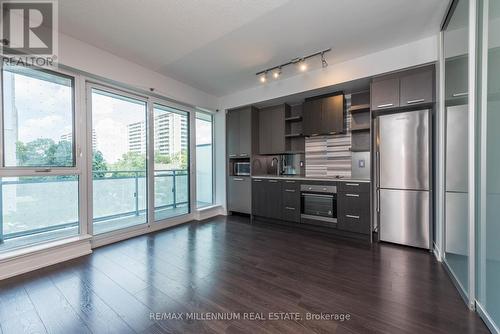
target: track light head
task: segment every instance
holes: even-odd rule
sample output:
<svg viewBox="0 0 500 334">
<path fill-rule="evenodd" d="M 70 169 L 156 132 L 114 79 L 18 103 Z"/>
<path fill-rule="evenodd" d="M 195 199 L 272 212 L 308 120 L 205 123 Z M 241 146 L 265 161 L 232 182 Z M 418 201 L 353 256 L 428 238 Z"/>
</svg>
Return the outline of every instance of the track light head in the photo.
<svg viewBox="0 0 500 334">
<path fill-rule="evenodd" d="M 321 54 L 322 69 L 323 68 L 324 68 L 328 67 L 328 63 L 325 58 L 324 53 L 323 51 Z"/>
<path fill-rule="evenodd" d="M 267 71 L 263 73 L 260 76 L 260 81 L 261 83 L 265 83 L 267 80 Z"/>
<path fill-rule="evenodd" d="M 307 64 L 303 58 L 299 63 L 299 67 L 300 71 L 304 72 L 305 71 L 307 70 Z"/>
<path fill-rule="evenodd" d="M 274 71 L 273 75 L 274 79 L 278 79 L 281 75 L 281 67 L 278 67 L 278 69 Z"/>
</svg>

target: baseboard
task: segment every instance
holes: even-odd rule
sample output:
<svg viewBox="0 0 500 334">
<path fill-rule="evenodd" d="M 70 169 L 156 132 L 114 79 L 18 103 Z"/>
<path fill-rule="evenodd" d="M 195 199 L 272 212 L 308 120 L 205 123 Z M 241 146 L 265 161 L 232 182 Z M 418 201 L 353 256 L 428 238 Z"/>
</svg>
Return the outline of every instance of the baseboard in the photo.
<svg viewBox="0 0 500 334">
<path fill-rule="evenodd" d="M 72 259 L 92 253 L 90 240 L 90 236 L 82 236 L 77 237 L 27 248 L 20 252 L 16 253 L 8 254 L 0 259 L 0 280 L 15 276 Z"/>
<path fill-rule="evenodd" d="M 494 334 L 500 334 L 500 330 L 499 328 L 494 322 L 486 311 L 480 303 L 476 301 L 476 309 L 478 313 L 490 331 Z"/>
<path fill-rule="evenodd" d="M 219 215 L 223 215 L 223 209 L 221 206 L 217 205 L 218 206 L 214 206 L 197 210 L 195 214 L 195 220 L 201 221 L 202 220 L 208 219 Z"/>
<path fill-rule="evenodd" d="M 452 270 L 450 268 L 445 259 L 442 263 L 442 264 L 444 268 L 447 273 L 462 299 L 469 309 L 474 310 L 474 303 L 471 303 L 467 294 L 465 290 L 462 285 L 456 277 Z"/>
<path fill-rule="evenodd" d="M 442 262 L 442 255 L 441 251 L 437 246 L 435 242 L 433 242 L 433 252 L 435 257 L 438 262 Z"/>
</svg>

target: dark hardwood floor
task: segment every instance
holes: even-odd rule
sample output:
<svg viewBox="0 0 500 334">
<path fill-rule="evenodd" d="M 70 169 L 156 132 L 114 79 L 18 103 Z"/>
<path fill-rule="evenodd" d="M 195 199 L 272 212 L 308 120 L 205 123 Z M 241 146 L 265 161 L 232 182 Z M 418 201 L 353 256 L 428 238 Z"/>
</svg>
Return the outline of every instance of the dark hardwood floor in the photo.
<svg viewBox="0 0 500 334">
<path fill-rule="evenodd" d="M 370 246 L 361 242 L 344 240 L 318 233 L 264 224 L 250 225 L 247 217 L 218 217 L 201 223 L 192 223 L 96 249 L 94 254 L 0 282 L 0 332 L 5 333 L 284 333 L 489 333 L 477 315 L 466 308 L 441 265 L 426 251 L 384 244 Z M 348 316 L 349 320 L 306 320 L 306 315 L 311 314 L 335 314 Z M 298 318 L 286 320 L 271 320 L 269 313 L 294 312 Z M 198 320 L 185 318 L 191 312 L 199 312 L 197 317 L 224 316 L 230 319 Z M 250 316 L 266 318 L 257 320 L 243 319 Z M 151 318 L 155 311 L 159 313 L 156 319 Z M 286 313 L 287 319 L 293 316 Z"/>
</svg>

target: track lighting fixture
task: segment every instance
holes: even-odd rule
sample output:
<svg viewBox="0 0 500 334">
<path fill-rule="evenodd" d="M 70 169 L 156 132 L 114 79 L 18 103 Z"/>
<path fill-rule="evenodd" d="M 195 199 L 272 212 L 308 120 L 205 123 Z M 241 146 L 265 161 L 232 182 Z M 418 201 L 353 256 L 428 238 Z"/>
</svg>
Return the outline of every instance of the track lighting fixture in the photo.
<svg viewBox="0 0 500 334">
<path fill-rule="evenodd" d="M 281 73 L 281 67 L 277 67 L 279 68 L 275 71 L 274 71 L 273 75 L 274 79 L 278 79 L 280 77 Z"/>
<path fill-rule="evenodd" d="M 321 55 L 322 68 L 324 68 L 328 67 L 328 63 L 325 58 L 324 56 L 324 52 L 322 52 Z"/>
<path fill-rule="evenodd" d="M 295 58 L 285 63 L 257 72 L 256 74 L 259 78 L 260 82 L 263 83 L 267 82 L 267 73 L 272 71 L 272 77 L 277 80 L 281 75 L 283 67 L 290 65 L 296 65 L 301 72 L 305 72 L 308 68 L 307 59 L 320 55 L 321 57 L 321 67 L 326 68 L 328 64 L 325 58 L 325 53 L 331 51 L 331 48 L 329 48 L 324 50 L 302 57 Z"/>
<path fill-rule="evenodd" d="M 299 63 L 299 67 L 300 71 L 305 72 L 307 69 L 307 64 L 303 58 Z"/>
<path fill-rule="evenodd" d="M 267 80 L 267 71 L 266 71 L 260 75 L 260 81 L 261 83 L 265 83 Z"/>
</svg>

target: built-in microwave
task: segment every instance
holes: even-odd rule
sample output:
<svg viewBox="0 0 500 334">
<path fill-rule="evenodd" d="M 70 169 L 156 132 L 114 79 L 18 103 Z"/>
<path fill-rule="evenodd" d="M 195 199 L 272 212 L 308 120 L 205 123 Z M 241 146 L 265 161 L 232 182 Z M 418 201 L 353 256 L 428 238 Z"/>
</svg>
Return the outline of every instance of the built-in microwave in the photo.
<svg viewBox="0 0 500 334">
<path fill-rule="evenodd" d="M 238 176 L 249 176 L 250 174 L 250 162 L 234 162 L 233 165 L 233 175 Z"/>
</svg>

